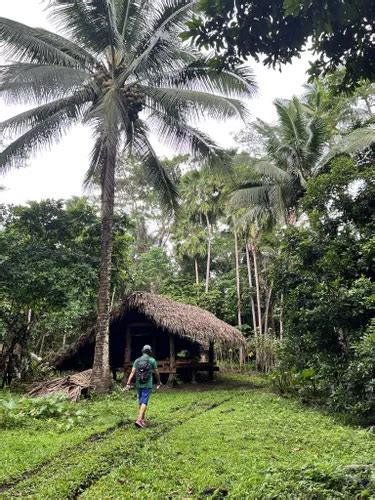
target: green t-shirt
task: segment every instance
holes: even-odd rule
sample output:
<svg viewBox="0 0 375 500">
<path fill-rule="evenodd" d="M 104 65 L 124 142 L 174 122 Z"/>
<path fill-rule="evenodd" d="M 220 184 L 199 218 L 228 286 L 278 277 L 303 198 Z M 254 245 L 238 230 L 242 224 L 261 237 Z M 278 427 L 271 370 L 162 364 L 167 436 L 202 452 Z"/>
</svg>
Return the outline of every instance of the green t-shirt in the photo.
<svg viewBox="0 0 375 500">
<path fill-rule="evenodd" d="M 137 365 L 140 360 L 148 360 L 150 363 L 153 370 L 157 369 L 157 364 L 155 359 L 147 354 L 143 354 L 142 356 L 134 361 L 133 368 L 137 369 Z M 148 388 L 152 389 L 153 385 L 153 379 L 152 370 L 150 376 L 146 382 L 142 384 L 136 379 L 136 388 Z"/>
</svg>

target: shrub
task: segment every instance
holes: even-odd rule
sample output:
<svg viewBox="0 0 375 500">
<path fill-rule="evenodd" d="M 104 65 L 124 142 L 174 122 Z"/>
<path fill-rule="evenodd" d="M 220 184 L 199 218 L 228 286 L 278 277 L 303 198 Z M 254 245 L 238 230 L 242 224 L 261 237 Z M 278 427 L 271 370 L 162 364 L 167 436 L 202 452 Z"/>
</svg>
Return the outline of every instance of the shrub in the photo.
<svg viewBox="0 0 375 500">
<path fill-rule="evenodd" d="M 37 420 L 54 420 L 58 423 L 62 423 L 61 429 L 67 430 L 80 421 L 84 415 L 83 411 L 76 408 L 68 401 L 65 395 L 59 394 L 38 398 L 23 397 L 17 399 L 12 397 L 0 400 L 0 428 L 12 428 L 19 427 L 31 424 Z"/>
<path fill-rule="evenodd" d="M 341 381 L 333 388 L 330 400 L 330 406 L 336 410 L 347 411 L 352 413 L 364 419 L 369 423 L 375 423 L 375 320 L 373 319 L 371 324 L 363 338 L 355 344 L 353 360 L 349 364 L 348 368 L 342 375 Z"/>
<path fill-rule="evenodd" d="M 270 470 L 267 475 L 266 479 L 261 488 L 260 493 L 262 498 L 267 499 L 312 499 L 341 498 L 374 498 L 375 491 L 374 472 L 374 466 L 365 464 L 363 465 L 353 465 L 337 469 L 329 472 L 322 470 L 315 466 L 307 466 L 300 469 L 278 470 Z"/>
</svg>

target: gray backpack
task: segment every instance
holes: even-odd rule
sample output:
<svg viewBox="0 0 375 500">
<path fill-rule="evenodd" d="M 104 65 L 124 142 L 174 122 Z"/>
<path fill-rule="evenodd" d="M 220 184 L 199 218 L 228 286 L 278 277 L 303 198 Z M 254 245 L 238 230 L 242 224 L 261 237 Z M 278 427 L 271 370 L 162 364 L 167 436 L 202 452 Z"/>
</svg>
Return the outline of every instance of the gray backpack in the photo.
<svg viewBox="0 0 375 500">
<path fill-rule="evenodd" d="M 152 367 L 150 361 L 147 359 L 140 359 L 137 363 L 136 374 L 136 378 L 139 383 L 144 384 L 148 381 L 152 373 Z"/>
</svg>

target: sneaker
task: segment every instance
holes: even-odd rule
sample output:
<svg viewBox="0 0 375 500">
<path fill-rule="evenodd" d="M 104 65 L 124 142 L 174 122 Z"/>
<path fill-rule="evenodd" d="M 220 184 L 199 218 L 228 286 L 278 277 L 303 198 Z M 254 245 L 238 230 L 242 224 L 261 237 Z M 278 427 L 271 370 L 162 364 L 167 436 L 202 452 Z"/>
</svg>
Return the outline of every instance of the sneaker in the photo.
<svg viewBox="0 0 375 500">
<path fill-rule="evenodd" d="M 141 420 L 141 421 L 143 425 L 143 427 L 147 427 L 148 425 L 144 419 Z"/>
<path fill-rule="evenodd" d="M 137 419 L 135 422 L 135 426 L 139 428 L 145 428 L 144 422 L 140 419 Z"/>
</svg>

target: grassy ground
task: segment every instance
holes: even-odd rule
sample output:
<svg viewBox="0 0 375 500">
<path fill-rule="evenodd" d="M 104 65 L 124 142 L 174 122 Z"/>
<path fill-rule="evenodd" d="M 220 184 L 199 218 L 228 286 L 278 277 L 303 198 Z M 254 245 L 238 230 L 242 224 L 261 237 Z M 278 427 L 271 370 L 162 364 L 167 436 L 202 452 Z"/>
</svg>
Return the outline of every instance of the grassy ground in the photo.
<svg viewBox="0 0 375 500">
<path fill-rule="evenodd" d="M 93 499 L 104 498 L 221 498 L 225 497 L 257 499 L 278 498 L 282 499 L 375 498 L 375 491 L 370 464 L 375 461 L 375 436 L 368 431 L 346 426 L 333 418 L 317 411 L 304 409 L 295 402 L 277 397 L 248 377 L 231 377 L 214 383 L 210 386 L 185 387 L 160 392 L 152 397 L 149 415 L 150 427 L 146 430 L 137 430 L 133 425 L 136 403 L 132 393 L 81 403 L 86 415 L 79 425 L 66 432 L 58 431 L 53 424 L 2 432 L 0 452 L 0 498 L 76 498 L 80 496 Z"/>
</svg>

